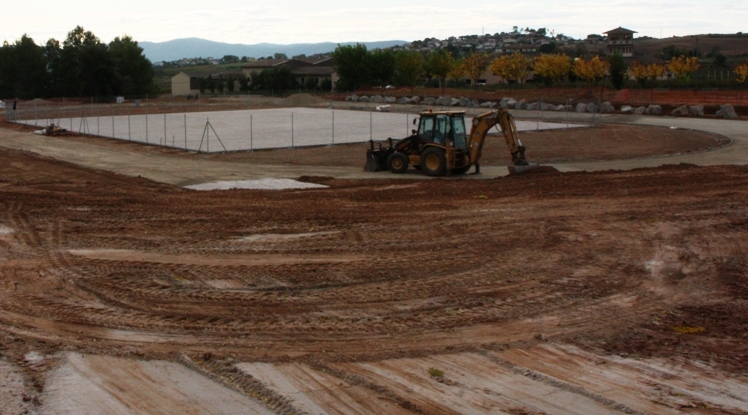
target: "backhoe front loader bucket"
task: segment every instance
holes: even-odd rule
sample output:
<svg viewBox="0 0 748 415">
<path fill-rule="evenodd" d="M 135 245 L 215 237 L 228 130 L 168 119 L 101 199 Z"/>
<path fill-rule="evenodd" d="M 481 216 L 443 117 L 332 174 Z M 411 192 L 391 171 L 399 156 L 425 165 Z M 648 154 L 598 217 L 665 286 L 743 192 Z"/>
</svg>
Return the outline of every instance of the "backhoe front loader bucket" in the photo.
<svg viewBox="0 0 748 415">
<path fill-rule="evenodd" d="M 364 167 L 364 171 L 371 172 L 375 172 L 385 170 L 387 169 L 386 163 L 387 161 L 388 151 L 381 146 L 377 149 L 374 148 L 374 143 L 372 139 L 370 142 L 370 148 L 367 152 L 366 157 L 366 162 Z"/>
</svg>

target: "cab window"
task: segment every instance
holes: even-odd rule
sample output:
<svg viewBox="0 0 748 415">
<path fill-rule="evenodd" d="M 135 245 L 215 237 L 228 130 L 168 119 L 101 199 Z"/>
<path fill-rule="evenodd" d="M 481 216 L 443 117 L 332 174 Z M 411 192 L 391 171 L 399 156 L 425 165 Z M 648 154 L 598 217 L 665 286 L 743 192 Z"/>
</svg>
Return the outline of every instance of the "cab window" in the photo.
<svg viewBox="0 0 748 415">
<path fill-rule="evenodd" d="M 446 141 L 449 136 L 450 125 L 449 118 L 443 115 L 436 116 L 436 124 L 434 130 L 434 135 L 433 142 L 439 144 L 444 145 Z"/>
<path fill-rule="evenodd" d="M 422 117 L 420 122 L 418 134 L 420 142 L 421 141 L 431 142 L 433 139 L 433 133 L 434 119 L 430 117 Z"/>
<path fill-rule="evenodd" d="M 465 149 L 467 145 L 466 134 L 465 122 L 463 117 L 452 117 L 452 126 L 453 138 L 454 147 L 458 149 Z"/>
</svg>

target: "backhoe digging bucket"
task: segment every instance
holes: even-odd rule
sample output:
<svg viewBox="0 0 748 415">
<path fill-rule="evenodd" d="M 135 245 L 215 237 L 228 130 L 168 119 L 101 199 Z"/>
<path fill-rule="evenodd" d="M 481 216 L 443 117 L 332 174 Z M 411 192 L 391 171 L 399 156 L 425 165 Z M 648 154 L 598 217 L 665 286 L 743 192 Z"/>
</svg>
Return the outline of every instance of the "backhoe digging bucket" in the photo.
<svg viewBox="0 0 748 415">
<path fill-rule="evenodd" d="M 508 166 L 509 174 L 512 175 L 521 175 L 529 171 L 537 168 L 541 166 L 540 165 L 536 163 L 528 163 L 524 165 L 512 165 Z"/>
</svg>

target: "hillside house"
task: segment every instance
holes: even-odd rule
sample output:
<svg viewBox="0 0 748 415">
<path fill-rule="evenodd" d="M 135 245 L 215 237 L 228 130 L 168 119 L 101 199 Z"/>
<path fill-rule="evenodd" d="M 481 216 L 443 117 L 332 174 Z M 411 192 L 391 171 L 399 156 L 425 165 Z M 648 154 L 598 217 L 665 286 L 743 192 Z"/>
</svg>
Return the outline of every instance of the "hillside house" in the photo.
<svg viewBox="0 0 748 415">
<path fill-rule="evenodd" d="M 603 33 L 607 35 L 607 48 L 608 54 L 619 54 L 625 57 L 633 57 L 634 41 L 634 34 L 638 32 L 620 27 Z"/>
</svg>

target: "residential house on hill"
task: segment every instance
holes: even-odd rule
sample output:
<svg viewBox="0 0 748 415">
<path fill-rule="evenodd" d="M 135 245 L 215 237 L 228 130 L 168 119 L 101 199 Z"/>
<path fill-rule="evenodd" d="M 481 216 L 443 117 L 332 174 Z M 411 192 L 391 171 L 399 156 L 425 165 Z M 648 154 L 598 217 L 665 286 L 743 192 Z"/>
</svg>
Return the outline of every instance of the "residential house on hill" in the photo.
<svg viewBox="0 0 748 415">
<path fill-rule="evenodd" d="M 603 33 L 608 36 L 607 43 L 607 48 L 608 54 L 619 54 L 625 57 L 633 57 L 634 41 L 634 34 L 638 32 L 620 27 Z"/>
</svg>

